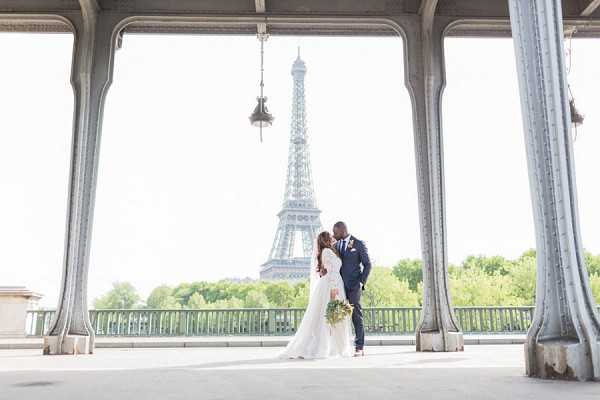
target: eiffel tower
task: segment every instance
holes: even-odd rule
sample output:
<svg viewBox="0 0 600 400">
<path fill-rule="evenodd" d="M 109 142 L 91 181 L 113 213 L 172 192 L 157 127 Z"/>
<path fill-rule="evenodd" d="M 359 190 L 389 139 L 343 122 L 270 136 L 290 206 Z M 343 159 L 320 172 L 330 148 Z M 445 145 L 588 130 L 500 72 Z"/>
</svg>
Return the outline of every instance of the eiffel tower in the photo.
<svg viewBox="0 0 600 400">
<path fill-rule="evenodd" d="M 306 122 L 306 116 L 304 82 L 306 71 L 305 63 L 300 57 L 300 49 L 298 55 L 293 64 L 291 72 L 293 77 L 293 98 L 290 141 L 288 160 L 288 169 L 283 206 L 278 215 L 279 222 L 268 260 L 261 267 L 260 278 L 267 280 L 301 280 L 309 277 L 311 265 L 311 257 L 316 236 L 322 229 L 320 218 L 320 211 L 316 206 L 312 179 Z"/>
</svg>

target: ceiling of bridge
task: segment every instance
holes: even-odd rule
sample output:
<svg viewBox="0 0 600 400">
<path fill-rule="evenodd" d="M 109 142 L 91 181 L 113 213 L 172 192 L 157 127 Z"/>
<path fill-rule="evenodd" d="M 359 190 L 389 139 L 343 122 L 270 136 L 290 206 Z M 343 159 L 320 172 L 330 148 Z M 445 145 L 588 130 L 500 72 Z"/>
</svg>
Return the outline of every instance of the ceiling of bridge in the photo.
<svg viewBox="0 0 600 400">
<path fill-rule="evenodd" d="M 327 18 L 332 17 L 379 17 L 417 15 L 428 6 L 435 6 L 435 14 L 443 18 L 472 20 L 472 24 L 456 28 L 452 33 L 456 35 L 492 36 L 509 34 L 507 0 L 201 0 L 96 0 L 100 9 L 109 13 L 118 13 L 127 16 L 138 16 L 155 17 L 129 26 L 129 32 L 172 32 L 231 33 L 256 34 L 256 17 L 269 16 L 269 31 L 274 34 L 363 35 L 387 35 L 395 33 L 386 26 L 352 24 L 351 30 L 339 24 L 312 24 L 305 20 L 300 24 L 293 25 L 276 18 L 313 17 Z M 37 30 L 44 31 L 61 30 L 57 25 L 40 21 L 36 24 L 6 22 L 6 15 L 18 13 L 62 14 L 79 13 L 80 8 L 78 0 L 0 0 L 0 30 Z M 576 20 L 582 34 L 587 30 L 589 36 L 600 36 L 600 0 L 563 0 L 563 13 L 566 20 Z M 202 21 L 201 27 L 198 22 L 181 19 L 187 17 L 203 17 L 229 17 L 231 21 Z M 168 15 L 180 19 L 166 23 L 155 18 Z"/>
<path fill-rule="evenodd" d="M 126 12 L 130 11 L 151 12 L 156 13 L 165 12 L 196 13 L 200 12 L 252 14 L 256 12 L 256 3 L 264 3 L 267 12 L 278 14 L 291 14 L 382 15 L 413 14 L 418 13 L 422 3 L 437 2 L 436 13 L 440 15 L 472 17 L 508 17 L 508 0 L 343 0 L 201 0 L 97 0 L 100 7 L 105 10 Z M 0 11 L 28 11 L 79 10 L 79 2 L 75 0 L 0 0 Z M 573 18 L 582 16 L 600 18 L 600 0 L 563 0 L 563 13 L 566 18 Z"/>
</svg>

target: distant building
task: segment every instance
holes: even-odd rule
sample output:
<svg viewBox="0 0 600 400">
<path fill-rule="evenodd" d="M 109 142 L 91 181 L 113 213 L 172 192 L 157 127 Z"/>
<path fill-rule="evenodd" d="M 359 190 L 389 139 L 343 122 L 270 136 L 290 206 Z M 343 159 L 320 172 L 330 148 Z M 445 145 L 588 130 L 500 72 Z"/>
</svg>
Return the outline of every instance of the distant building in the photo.
<svg viewBox="0 0 600 400">
<path fill-rule="evenodd" d="M 309 277 L 313 247 L 316 236 L 322 229 L 320 218 L 320 211 L 316 206 L 311 172 L 310 157 L 306 124 L 306 115 L 304 81 L 306 67 L 298 52 L 298 56 L 292 65 L 293 87 L 293 99 L 290 140 L 288 160 L 288 169 L 283 206 L 278 215 L 279 222 L 268 260 L 261 267 L 260 278 L 266 280 L 287 280 L 292 281 L 305 279 Z M 296 245 L 299 247 L 295 254 Z"/>
<path fill-rule="evenodd" d="M 32 291 L 22 286 L 0 286 L 0 338 L 5 337 L 24 337 L 29 330 L 32 321 L 27 320 L 27 310 L 38 309 L 38 303 L 42 296 L 41 294 Z"/>
</svg>

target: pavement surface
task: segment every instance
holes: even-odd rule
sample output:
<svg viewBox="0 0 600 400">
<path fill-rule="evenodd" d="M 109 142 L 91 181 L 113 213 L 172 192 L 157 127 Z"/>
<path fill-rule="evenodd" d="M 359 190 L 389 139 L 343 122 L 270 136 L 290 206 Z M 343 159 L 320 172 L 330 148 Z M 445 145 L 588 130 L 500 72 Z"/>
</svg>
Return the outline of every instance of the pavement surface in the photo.
<svg viewBox="0 0 600 400">
<path fill-rule="evenodd" d="M 204 400 L 271 399 L 334 400 L 375 399 L 379 400 L 394 399 L 495 399 L 541 399 L 545 400 L 600 399 L 600 384 L 591 382 L 572 382 L 539 380 L 524 376 L 522 345 L 469 345 L 462 353 L 415 353 L 413 346 L 374 346 L 366 348 L 366 356 L 359 358 L 315 360 L 279 360 L 276 355 L 282 349 L 274 347 L 194 348 L 97 349 L 94 355 L 66 356 L 41 356 L 38 349 L 0 350 L 0 399 L 21 400 L 117 399 Z"/>
</svg>

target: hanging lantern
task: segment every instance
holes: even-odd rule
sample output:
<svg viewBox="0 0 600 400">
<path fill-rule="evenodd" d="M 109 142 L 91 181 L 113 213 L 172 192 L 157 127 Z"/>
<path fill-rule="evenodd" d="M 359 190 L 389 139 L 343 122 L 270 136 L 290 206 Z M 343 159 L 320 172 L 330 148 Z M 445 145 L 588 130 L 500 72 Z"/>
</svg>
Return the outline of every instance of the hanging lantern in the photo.
<svg viewBox="0 0 600 400">
<path fill-rule="evenodd" d="M 571 122 L 573 126 L 574 134 L 573 140 L 575 141 L 577 138 L 577 127 L 581 125 L 584 121 L 584 117 L 575 106 L 575 101 L 569 83 L 567 83 L 568 94 L 569 98 L 569 110 L 570 114 Z M 567 78 L 570 73 L 571 69 L 572 57 L 573 52 L 572 47 L 572 41 L 573 35 L 577 32 L 577 28 L 573 26 L 569 28 L 565 31 L 565 42 L 567 43 L 566 54 L 566 66 Z"/>
<path fill-rule="evenodd" d="M 571 120 L 572 124 L 576 127 L 577 127 L 582 124 L 584 120 L 584 116 L 579 112 L 575 105 L 574 100 L 572 97 L 569 101 L 569 105 Z"/>
<path fill-rule="evenodd" d="M 273 117 L 269 112 L 265 104 L 267 100 L 267 97 L 257 97 L 257 101 L 258 103 L 253 112 L 249 118 L 252 125 L 259 128 L 264 127 L 268 127 L 272 125 Z"/>
<path fill-rule="evenodd" d="M 264 71 L 264 43 L 269 36 L 265 33 L 259 33 L 258 38 L 260 42 L 260 96 L 256 98 L 258 103 L 249 118 L 251 125 L 260 128 L 260 141 L 262 142 L 263 137 L 262 132 L 263 127 L 271 127 L 274 117 L 269 112 L 265 104 L 267 99 L 263 94 L 264 83 L 263 79 Z"/>
</svg>

